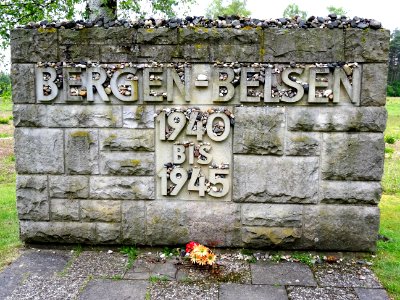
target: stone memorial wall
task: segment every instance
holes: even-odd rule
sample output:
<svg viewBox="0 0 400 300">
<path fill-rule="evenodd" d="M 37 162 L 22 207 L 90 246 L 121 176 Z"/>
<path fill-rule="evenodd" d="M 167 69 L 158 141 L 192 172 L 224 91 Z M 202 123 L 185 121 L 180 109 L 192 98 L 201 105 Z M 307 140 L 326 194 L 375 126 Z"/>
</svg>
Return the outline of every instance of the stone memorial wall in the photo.
<svg viewBox="0 0 400 300">
<path fill-rule="evenodd" d="M 96 27 L 77 30 L 60 28 L 16 29 L 12 31 L 12 68 L 17 178 L 17 200 L 21 236 L 23 241 L 104 244 L 175 245 L 194 240 L 213 246 L 224 247 L 343 250 L 374 250 L 379 226 L 379 208 L 384 155 L 383 133 L 386 122 L 385 98 L 389 31 L 383 29 L 335 28 L 296 29 L 292 28 L 154 28 Z"/>
</svg>

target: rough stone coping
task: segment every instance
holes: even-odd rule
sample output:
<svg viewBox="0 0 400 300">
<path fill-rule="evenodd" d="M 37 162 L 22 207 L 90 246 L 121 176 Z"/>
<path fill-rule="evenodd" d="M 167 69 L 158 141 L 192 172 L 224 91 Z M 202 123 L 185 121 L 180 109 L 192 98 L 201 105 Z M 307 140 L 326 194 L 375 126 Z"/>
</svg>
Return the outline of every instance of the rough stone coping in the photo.
<svg viewBox="0 0 400 300">
<path fill-rule="evenodd" d="M 311 16 L 304 20 L 297 16 L 290 19 L 284 17 L 273 19 L 266 19 L 246 18 L 235 16 L 219 16 L 218 19 L 209 19 L 202 16 L 189 16 L 182 18 L 160 19 L 151 18 L 132 20 L 123 19 L 104 22 L 104 18 L 99 18 L 93 21 L 76 20 L 66 21 L 51 21 L 45 20 L 38 22 L 31 22 L 23 26 L 19 26 L 16 28 L 35 29 L 55 28 L 68 29 L 78 29 L 96 27 L 102 27 L 106 28 L 114 27 L 137 28 L 169 28 L 173 29 L 177 28 L 194 27 L 217 28 L 229 28 L 242 29 L 259 27 L 266 28 L 272 28 L 276 27 L 281 28 L 327 28 L 331 29 L 336 28 L 379 29 L 382 27 L 381 22 L 372 19 L 355 17 L 351 18 L 344 16 L 339 17 L 335 14 L 330 14 L 326 17 L 319 17 Z"/>
<path fill-rule="evenodd" d="M 12 264 L 0 273 L 0 298 L 9 300 L 40 299 L 121 299 L 186 299 L 273 299 L 277 300 L 298 299 L 325 299 L 368 300 L 372 299 L 389 300 L 388 296 L 360 253 L 330 253 L 325 255 L 338 258 L 334 263 L 321 262 L 310 267 L 303 263 L 286 261 L 278 263 L 266 258 L 271 253 L 261 252 L 253 253 L 256 262 L 251 263 L 237 250 L 219 250 L 220 256 L 219 263 L 224 267 L 213 273 L 203 269 L 188 267 L 178 263 L 176 258 L 161 258 L 162 248 L 140 248 L 140 255 L 131 266 L 127 258 L 115 247 L 113 251 L 98 247 L 88 251 L 61 250 L 59 246 L 57 249 L 24 249 L 21 256 Z M 186 276 L 180 278 L 179 273 L 182 269 L 186 271 Z M 248 280 L 249 274 L 253 280 Z M 325 254 L 318 253 L 321 257 Z"/>
</svg>

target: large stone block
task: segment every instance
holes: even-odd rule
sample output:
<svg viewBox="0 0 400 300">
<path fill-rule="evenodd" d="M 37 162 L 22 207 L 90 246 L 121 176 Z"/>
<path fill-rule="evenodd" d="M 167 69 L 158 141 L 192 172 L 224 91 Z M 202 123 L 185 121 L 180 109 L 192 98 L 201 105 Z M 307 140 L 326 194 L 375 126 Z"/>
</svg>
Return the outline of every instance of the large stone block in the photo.
<svg viewBox="0 0 400 300">
<path fill-rule="evenodd" d="M 80 202 L 80 212 L 82 221 L 87 222 L 121 222 L 121 201 L 109 200 L 85 200 Z"/>
<path fill-rule="evenodd" d="M 155 157 L 154 153 L 142 153 L 138 152 L 134 153 L 130 152 L 101 152 L 100 162 L 101 174 L 110 175 L 117 175 L 138 176 L 142 175 L 147 176 L 155 174 Z"/>
<path fill-rule="evenodd" d="M 380 180 L 383 172 L 384 145 L 383 134 L 377 133 L 363 133 L 357 134 L 335 133 L 323 133 L 323 141 L 321 167 L 321 174 L 323 179 L 334 180 Z"/>
<path fill-rule="evenodd" d="M 56 29 L 52 28 L 46 29 L 40 28 L 37 30 L 15 29 L 11 30 L 11 62 L 27 62 L 54 61 L 58 61 L 57 33 Z"/>
<path fill-rule="evenodd" d="M 98 157 L 99 148 L 98 137 L 98 131 L 94 129 L 86 130 L 88 129 L 71 129 L 65 131 L 65 163 L 66 171 L 70 174 L 99 174 Z"/>
<path fill-rule="evenodd" d="M 210 46 L 207 44 L 186 44 L 181 46 L 180 46 L 179 50 L 181 51 L 181 55 L 186 61 L 191 62 L 209 62 L 210 60 Z"/>
<path fill-rule="evenodd" d="M 16 167 L 17 172 L 21 174 L 27 173 L 50 174 L 59 174 L 64 172 L 63 139 L 63 131 L 58 129 L 37 129 L 17 128 L 14 135 L 15 139 Z"/>
<path fill-rule="evenodd" d="M 145 201 L 122 201 L 122 205 L 121 209 L 122 213 L 122 225 L 121 223 L 122 231 L 122 243 L 131 244 L 146 244 L 145 228 L 146 222 L 145 218 L 146 212 Z"/>
<path fill-rule="evenodd" d="M 164 45 L 162 44 L 169 45 L 173 45 L 178 43 L 178 29 L 162 28 L 139 28 L 137 32 L 137 38 L 136 42 L 140 44 L 149 44 Z"/>
<path fill-rule="evenodd" d="M 96 230 L 95 243 L 100 244 L 120 244 L 121 232 L 121 224 L 119 223 L 96 223 Z"/>
<path fill-rule="evenodd" d="M 321 181 L 321 203 L 342 203 L 365 204 L 376 204 L 379 202 L 382 192 L 382 190 L 380 182 L 374 182 L 340 181 Z"/>
<path fill-rule="evenodd" d="M 181 49 L 179 45 L 159 45 L 143 44 L 135 45 L 135 51 L 137 51 L 137 56 L 139 60 L 145 62 L 152 61 L 165 62 L 169 62 L 174 61 L 175 58 L 182 58 Z"/>
<path fill-rule="evenodd" d="M 15 104 L 13 107 L 13 118 L 15 127 L 43 127 L 47 126 L 47 110 L 46 106 L 39 105 L 35 105 Z"/>
<path fill-rule="evenodd" d="M 303 205 L 293 205 L 287 204 L 283 205 L 273 204 L 242 204 L 242 210 L 241 217 L 243 225 L 253 226 L 276 227 L 302 227 L 302 217 Z"/>
<path fill-rule="evenodd" d="M 118 130 L 100 130 L 99 136 L 100 142 L 100 150 L 107 151 L 154 151 L 154 130 L 147 129 L 139 130 L 120 129 Z"/>
<path fill-rule="evenodd" d="M 387 63 L 381 63 L 379 64 L 363 64 L 362 80 L 361 99 L 361 106 L 384 106 L 386 102 L 386 91 L 388 71 L 388 67 Z"/>
<path fill-rule="evenodd" d="M 99 27 L 95 27 L 91 28 L 86 28 L 79 30 L 59 29 L 58 31 L 59 35 L 58 38 L 60 45 L 107 45 L 116 44 L 125 45 L 132 44 L 136 39 L 137 33 L 137 29 L 132 28 L 120 27 L 114 27 L 106 29 Z"/>
<path fill-rule="evenodd" d="M 49 176 L 49 193 L 51 198 L 66 198 L 71 199 L 76 198 L 74 199 L 81 198 L 88 198 L 89 192 L 89 180 L 87 176 Z"/>
<path fill-rule="evenodd" d="M 17 175 L 17 204 L 18 216 L 20 220 L 29 220 L 44 221 L 49 220 L 49 206 L 47 184 L 47 176 L 33 175 Z"/>
<path fill-rule="evenodd" d="M 375 107 L 291 107 L 287 109 L 287 126 L 288 130 L 297 131 L 322 131 L 326 132 L 331 131 L 363 131 L 384 132 L 386 125 L 387 113 L 384 107 Z"/>
<path fill-rule="evenodd" d="M 302 239 L 304 247 L 320 250 L 337 250 L 360 251 L 375 251 L 376 247 L 376 241 L 378 236 L 379 222 L 379 208 L 370 206 L 332 205 L 320 205 L 318 206 L 306 206 L 304 212 L 304 230 Z"/>
<path fill-rule="evenodd" d="M 345 59 L 342 61 L 370 62 L 382 62 L 386 63 L 388 58 L 389 46 L 390 34 L 389 30 L 382 29 L 376 30 L 363 30 L 348 28 L 344 30 L 345 40 L 344 48 L 345 54 Z"/>
<path fill-rule="evenodd" d="M 66 222 L 43 222 L 21 221 L 20 224 L 20 238 L 26 242 L 47 242 L 70 243 L 94 243 L 96 235 L 96 223 Z"/>
<path fill-rule="evenodd" d="M 80 200 L 72 199 L 51 199 L 51 206 L 50 204 L 51 212 L 51 220 L 54 221 L 79 221 L 80 218 L 79 213 Z"/>
<path fill-rule="evenodd" d="M 187 241 L 194 240 L 208 245 L 223 246 L 240 246 L 240 210 L 237 204 L 226 202 L 213 202 L 212 207 L 208 201 L 156 201 L 147 203 L 147 208 L 146 213 L 147 243 L 154 245 L 175 245 L 187 243 Z"/>
<path fill-rule="evenodd" d="M 154 128 L 154 112 L 155 114 L 154 106 L 148 105 L 140 105 L 136 106 L 123 106 L 123 127 L 128 128 Z"/>
<path fill-rule="evenodd" d="M 285 112 L 284 108 L 264 107 L 235 107 L 235 121 L 233 149 L 234 153 L 257 154 L 266 155 L 264 154 L 283 155 L 285 124 Z"/>
<path fill-rule="evenodd" d="M 316 156 L 320 154 L 321 143 L 322 139 L 322 133 L 306 132 L 286 132 L 285 143 L 285 154 L 291 156 Z"/>
<path fill-rule="evenodd" d="M 139 52 L 139 48 L 136 44 L 135 46 L 131 45 L 120 45 L 116 44 L 118 45 L 105 45 L 101 46 L 100 51 L 100 61 L 105 63 L 109 62 L 112 63 L 119 62 L 136 61 L 138 60 Z"/>
<path fill-rule="evenodd" d="M 10 76 L 11 74 L 12 93 L 12 97 L 13 103 L 36 103 L 35 88 L 35 77 L 34 64 L 21 64 L 13 63 L 11 67 Z"/>
<path fill-rule="evenodd" d="M 281 248 L 295 248 L 295 244 L 299 241 L 301 237 L 302 229 L 295 227 L 275 227 L 253 226 L 244 226 L 242 229 L 242 240 L 245 247 L 258 248 L 263 248 L 267 247 L 274 248 L 274 247 Z"/>
<path fill-rule="evenodd" d="M 264 41 L 260 51 L 264 58 L 263 61 L 272 62 L 289 62 L 294 61 L 298 63 L 303 62 L 331 62 L 344 61 L 344 35 L 342 30 L 318 29 L 284 29 L 273 28 L 264 30 Z"/>
<path fill-rule="evenodd" d="M 122 177 L 98 176 L 94 176 L 90 178 L 90 198 L 99 199 L 110 199 L 133 200 L 141 200 L 154 199 L 154 193 L 155 195 L 154 186 L 154 179 L 151 177 Z"/>
<path fill-rule="evenodd" d="M 99 105 L 95 106 L 63 105 L 57 105 L 53 106 L 48 106 L 48 127 L 85 127 L 83 128 L 91 127 L 122 127 L 122 108 L 119 106 L 107 106 Z"/>
<path fill-rule="evenodd" d="M 240 202 L 306 203 L 316 203 L 318 198 L 318 158 L 308 157 L 280 157 L 262 156 L 234 155 L 234 162 L 235 169 L 233 187 L 233 201 Z"/>
</svg>

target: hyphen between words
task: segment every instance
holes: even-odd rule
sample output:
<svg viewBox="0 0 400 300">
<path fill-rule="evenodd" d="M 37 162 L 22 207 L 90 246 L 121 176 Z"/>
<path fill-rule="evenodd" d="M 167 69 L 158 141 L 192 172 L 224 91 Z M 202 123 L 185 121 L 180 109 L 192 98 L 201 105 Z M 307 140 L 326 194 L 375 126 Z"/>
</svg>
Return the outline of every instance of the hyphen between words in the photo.
<svg viewBox="0 0 400 300">
<path fill-rule="evenodd" d="M 227 67 L 210 64 L 196 64 L 177 67 L 170 64 L 158 64 L 156 68 L 145 64 L 137 65 L 126 63 L 112 65 L 108 64 L 93 64 L 89 66 L 79 64 L 71 66 L 53 63 L 54 67 L 50 67 L 46 65 L 37 66 L 35 70 L 37 100 L 41 102 L 78 102 L 99 103 L 104 102 L 132 104 L 151 102 L 170 104 L 180 103 L 205 104 L 218 103 L 222 104 L 245 103 L 293 103 L 300 102 L 308 104 L 319 103 L 337 103 L 344 101 L 359 105 L 361 84 L 361 75 L 362 69 L 356 62 L 334 67 L 330 64 L 291 65 L 253 64 Z"/>
</svg>

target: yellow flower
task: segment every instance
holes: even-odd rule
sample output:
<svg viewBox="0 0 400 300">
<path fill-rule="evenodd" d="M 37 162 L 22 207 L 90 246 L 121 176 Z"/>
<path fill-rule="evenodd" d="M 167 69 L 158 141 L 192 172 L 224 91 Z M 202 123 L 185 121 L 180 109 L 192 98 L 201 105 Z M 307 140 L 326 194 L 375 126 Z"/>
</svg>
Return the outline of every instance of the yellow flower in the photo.
<svg viewBox="0 0 400 300">
<path fill-rule="evenodd" d="M 214 264 L 216 260 L 216 256 L 215 254 L 211 252 L 212 253 L 208 253 L 208 255 L 206 257 L 206 262 L 208 265 L 212 265 Z"/>
<path fill-rule="evenodd" d="M 208 254 L 209 252 L 209 248 L 206 247 L 202 245 L 198 245 L 194 247 L 192 252 L 193 252 L 201 256 L 204 256 Z"/>
</svg>

